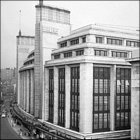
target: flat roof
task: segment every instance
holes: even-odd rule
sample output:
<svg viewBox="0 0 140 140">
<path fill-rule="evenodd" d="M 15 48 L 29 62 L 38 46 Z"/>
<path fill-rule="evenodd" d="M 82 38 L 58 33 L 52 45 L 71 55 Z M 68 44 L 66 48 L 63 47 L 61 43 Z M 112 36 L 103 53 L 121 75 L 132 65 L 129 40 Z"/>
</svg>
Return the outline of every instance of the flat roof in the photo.
<svg viewBox="0 0 140 140">
<path fill-rule="evenodd" d="M 54 9 L 59 11 L 63 11 L 69 13 L 71 12 L 69 10 L 64 8 L 58 7 L 51 5 L 47 5 L 49 4 L 45 5 L 37 5 L 34 7 L 38 8 L 42 8 L 40 7 L 45 8 Z"/>
</svg>

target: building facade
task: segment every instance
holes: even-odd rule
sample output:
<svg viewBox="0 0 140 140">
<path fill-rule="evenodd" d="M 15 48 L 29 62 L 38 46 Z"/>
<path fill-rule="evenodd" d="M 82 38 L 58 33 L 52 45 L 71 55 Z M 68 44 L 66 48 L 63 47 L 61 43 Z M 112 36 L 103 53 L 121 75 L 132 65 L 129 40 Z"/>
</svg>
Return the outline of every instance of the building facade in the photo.
<svg viewBox="0 0 140 140">
<path fill-rule="evenodd" d="M 131 113 L 131 138 L 134 139 L 140 139 L 140 55 L 139 51 L 135 50 L 132 54 L 132 58 L 127 60 L 132 64 L 131 77 L 132 77 L 131 80 L 132 81 L 131 92 L 132 92 L 131 99 L 132 104 L 131 105 L 132 110 Z"/>
<path fill-rule="evenodd" d="M 25 111 L 26 113 L 35 117 L 41 122 L 42 122 L 48 127 L 52 129 L 54 133 L 62 133 L 66 135 L 70 138 L 74 137 L 75 138 L 89 139 L 121 137 L 130 136 L 131 122 L 131 64 L 126 60 L 132 58 L 132 50 L 139 50 L 139 31 L 126 30 L 98 25 L 88 25 L 78 29 L 71 31 L 70 18 L 70 11 L 65 9 L 51 6 L 45 6 L 41 0 L 39 4 L 36 8 L 35 45 L 35 49 L 29 53 L 19 70 L 18 75 L 19 75 L 18 82 L 18 104 L 20 109 Z"/>
</svg>

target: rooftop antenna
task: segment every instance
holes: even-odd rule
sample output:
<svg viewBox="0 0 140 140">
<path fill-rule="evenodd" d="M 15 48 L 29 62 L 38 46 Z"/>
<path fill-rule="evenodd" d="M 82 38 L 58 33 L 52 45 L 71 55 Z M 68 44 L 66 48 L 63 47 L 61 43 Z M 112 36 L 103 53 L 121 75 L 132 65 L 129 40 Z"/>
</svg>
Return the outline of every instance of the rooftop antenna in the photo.
<svg viewBox="0 0 140 140">
<path fill-rule="evenodd" d="M 19 36 L 21 36 L 21 9 L 19 12 Z"/>
</svg>

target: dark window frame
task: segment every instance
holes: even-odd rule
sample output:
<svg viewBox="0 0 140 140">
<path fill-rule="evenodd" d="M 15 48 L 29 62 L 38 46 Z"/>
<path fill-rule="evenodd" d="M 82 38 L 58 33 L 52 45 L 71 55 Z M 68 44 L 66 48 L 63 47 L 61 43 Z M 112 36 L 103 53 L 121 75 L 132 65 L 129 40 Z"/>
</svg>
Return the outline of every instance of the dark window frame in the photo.
<svg viewBox="0 0 140 140">
<path fill-rule="evenodd" d="M 67 47 L 67 41 L 60 44 L 60 46 L 61 48 L 66 47 Z"/>
<path fill-rule="evenodd" d="M 54 70 L 53 69 L 49 69 L 49 116 L 48 121 L 52 123 L 53 123 L 54 111 Z"/>
<path fill-rule="evenodd" d="M 121 39 L 109 38 L 107 38 L 107 44 L 116 45 L 123 45 L 123 40 Z"/>
<path fill-rule="evenodd" d="M 59 59 L 60 58 L 60 54 L 54 54 L 54 59 Z"/>
<path fill-rule="evenodd" d="M 72 52 L 65 52 L 64 54 L 64 58 L 72 57 Z"/>
<path fill-rule="evenodd" d="M 82 37 L 82 43 L 85 43 L 86 41 L 86 36 Z"/>
<path fill-rule="evenodd" d="M 126 46 L 139 47 L 140 47 L 139 44 L 140 42 L 136 41 L 134 41 L 126 40 Z"/>
<path fill-rule="evenodd" d="M 103 43 L 103 37 L 101 37 L 97 36 L 96 39 L 96 43 Z"/>
<path fill-rule="evenodd" d="M 75 38 L 75 39 L 70 40 L 70 45 L 74 45 L 79 44 L 79 38 Z"/>
<path fill-rule="evenodd" d="M 125 58 L 127 58 L 128 53 L 126 52 L 122 52 L 112 51 L 112 57 Z"/>
<path fill-rule="evenodd" d="M 59 68 L 59 72 L 58 83 L 58 125 L 63 126 L 64 128 L 65 124 L 65 68 Z"/>
<path fill-rule="evenodd" d="M 97 56 L 107 56 L 107 51 L 105 50 L 94 50 L 94 55 Z"/>
<path fill-rule="evenodd" d="M 115 130 L 121 130 L 130 129 L 131 127 L 131 120 L 130 122 L 131 118 L 131 69 L 129 68 L 117 68 L 116 71 L 116 101 L 115 118 Z M 128 84 L 129 82 L 129 86 Z"/>
<path fill-rule="evenodd" d="M 80 104 L 80 98 L 79 100 L 80 96 L 79 97 L 80 91 L 79 87 L 80 88 L 79 82 L 80 84 L 79 80 L 80 82 L 80 70 L 79 66 L 74 66 L 76 67 L 71 67 L 71 84 L 70 99 L 70 129 L 77 131 L 79 131 L 79 114 L 80 116 L 79 112 Z"/>
<path fill-rule="evenodd" d="M 110 129 L 110 120 L 109 122 L 110 114 L 110 68 L 104 67 L 93 67 L 93 99 L 93 133 L 96 132 L 100 132 L 109 131 Z"/>
<path fill-rule="evenodd" d="M 79 56 L 84 55 L 84 49 L 80 50 L 77 50 L 76 52 L 76 56 Z"/>
</svg>

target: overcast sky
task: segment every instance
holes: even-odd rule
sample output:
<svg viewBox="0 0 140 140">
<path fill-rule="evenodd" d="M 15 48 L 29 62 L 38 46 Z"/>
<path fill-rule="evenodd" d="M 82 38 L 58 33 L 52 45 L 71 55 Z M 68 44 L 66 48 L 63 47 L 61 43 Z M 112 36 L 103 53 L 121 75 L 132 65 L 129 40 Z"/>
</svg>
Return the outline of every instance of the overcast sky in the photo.
<svg viewBox="0 0 140 140">
<path fill-rule="evenodd" d="M 90 24 L 100 23 L 101 24 L 107 24 L 123 26 L 139 27 L 139 1 L 44 1 L 45 6 L 47 4 L 67 9 L 71 11 L 71 16 L 70 20 L 72 25 L 72 29 L 74 29 Z M 1 1 L 1 64 L 2 68 L 10 67 L 12 68 L 16 66 L 16 36 L 18 35 L 19 27 L 19 12 L 21 9 L 21 25 L 22 35 L 29 35 L 34 36 L 35 34 L 35 7 L 38 3 L 38 1 Z"/>
</svg>

